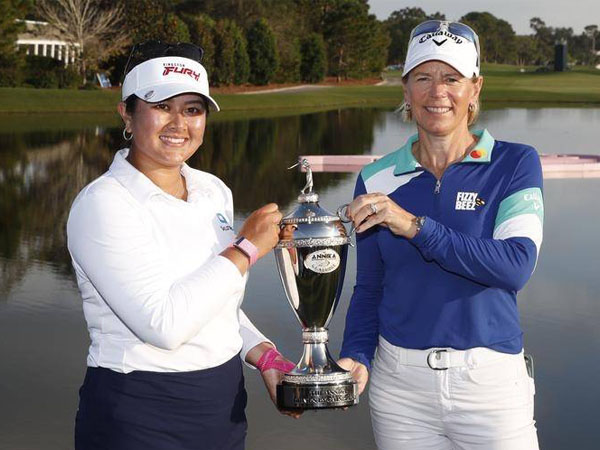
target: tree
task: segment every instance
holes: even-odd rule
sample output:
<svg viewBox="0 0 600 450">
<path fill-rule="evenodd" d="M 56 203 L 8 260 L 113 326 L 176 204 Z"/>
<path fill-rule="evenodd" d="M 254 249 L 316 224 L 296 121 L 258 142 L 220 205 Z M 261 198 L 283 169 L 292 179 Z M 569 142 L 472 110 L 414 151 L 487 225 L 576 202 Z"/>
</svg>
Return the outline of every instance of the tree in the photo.
<svg viewBox="0 0 600 450">
<path fill-rule="evenodd" d="M 175 43 L 178 42 L 189 42 L 190 38 L 190 34 L 186 22 L 179 17 L 175 12 L 173 2 L 166 0 L 136 0 L 125 2 L 125 10 L 127 21 L 127 27 L 130 31 L 134 43 L 138 43 L 150 40 L 158 40 Z"/>
<path fill-rule="evenodd" d="M 216 22 L 209 16 L 205 14 L 201 14 L 193 15 L 184 13 L 183 18 L 189 30 L 190 38 L 190 42 L 200 46 L 204 51 L 202 63 L 210 77 L 215 66 L 215 34 Z"/>
<path fill-rule="evenodd" d="M 294 0 L 297 10 L 297 19 L 296 28 L 304 31 L 307 35 L 312 32 L 322 34 L 323 32 L 323 23 L 326 13 L 334 7 L 335 0 Z"/>
<path fill-rule="evenodd" d="M 234 77 L 233 82 L 237 85 L 243 84 L 247 82 L 250 74 L 250 63 L 247 48 L 247 41 L 241 28 L 234 23 L 233 22 L 231 32 L 234 45 Z"/>
<path fill-rule="evenodd" d="M 597 34 L 592 34 L 594 25 L 590 26 L 592 28 L 586 28 L 584 32 L 580 35 L 575 35 L 572 28 L 568 27 L 563 28 L 559 28 L 548 27 L 542 19 L 535 17 L 530 20 L 530 25 L 535 34 L 535 39 L 538 49 L 539 56 L 537 63 L 547 64 L 553 59 L 555 42 L 566 42 L 568 50 L 569 58 L 571 62 L 585 64 L 593 64 L 594 60 L 594 56 L 590 49 L 596 44 L 590 39 Z"/>
<path fill-rule="evenodd" d="M 438 12 L 428 16 L 422 8 L 410 8 L 408 7 L 392 12 L 388 18 L 384 21 L 384 25 L 391 39 L 391 42 L 388 51 L 387 64 L 400 64 L 404 62 L 409 41 L 410 34 L 413 28 L 420 23 L 426 20 L 445 20 L 445 16 Z"/>
<path fill-rule="evenodd" d="M 368 14 L 368 4 L 362 0 L 332 0 L 323 17 L 323 35 L 328 47 L 328 62 L 330 73 L 337 77 L 338 81 L 349 76 L 356 76 L 360 77 L 380 71 L 385 63 L 389 38 L 380 23 L 374 16 Z"/>
<path fill-rule="evenodd" d="M 233 84 L 235 72 L 235 43 L 233 37 L 233 28 L 235 25 L 230 20 L 226 19 L 217 22 L 215 30 L 215 40 L 214 38 L 215 47 L 214 68 L 211 75 L 212 82 L 216 85 L 228 85 Z"/>
<path fill-rule="evenodd" d="M 106 9 L 100 7 L 98 0 L 40 0 L 38 5 L 41 16 L 61 33 L 68 42 L 75 46 L 79 55 L 79 62 L 80 72 L 84 85 L 86 80 L 86 71 L 89 66 L 94 67 L 99 58 L 106 57 L 117 51 L 121 51 L 123 47 L 129 43 L 129 36 L 124 27 L 124 10 L 121 3 Z"/>
<path fill-rule="evenodd" d="M 260 19 L 247 31 L 248 53 L 250 64 L 250 82 L 254 84 L 261 85 L 268 84 L 277 70 L 278 64 L 278 56 L 276 50 L 276 44 L 274 35 L 268 23 L 264 19 Z"/>
<path fill-rule="evenodd" d="M 265 10 L 262 16 L 267 20 L 274 34 L 277 48 L 278 62 L 278 68 L 273 78 L 277 82 L 296 82 L 300 80 L 300 67 L 301 63 L 300 38 L 308 33 L 304 24 L 305 20 L 301 16 L 296 0 L 263 0 L 258 2 L 263 4 Z"/>
<path fill-rule="evenodd" d="M 375 15 L 369 15 L 363 19 L 362 31 L 363 37 L 359 40 L 356 53 L 350 60 L 349 75 L 355 78 L 362 78 L 366 76 L 380 75 L 386 64 L 388 50 L 390 43 L 390 39 L 382 23 L 376 19 Z"/>
<path fill-rule="evenodd" d="M 328 63 L 331 74 L 337 77 L 338 81 L 348 76 L 348 66 L 352 50 L 358 42 L 360 31 L 359 17 L 364 11 L 364 6 L 358 1 L 346 0 L 336 2 L 333 8 L 326 13 L 323 20 L 324 37 L 328 44 Z"/>
<path fill-rule="evenodd" d="M 515 58 L 515 33 L 511 25 L 507 22 L 487 12 L 470 12 L 461 18 L 460 21 L 472 27 L 477 33 L 480 39 L 481 55 L 481 60 L 485 62 L 506 63 L 513 62 Z"/>
<path fill-rule="evenodd" d="M 23 22 L 17 22 L 20 12 L 16 0 L 0 0 L 0 10 L 2 10 L 2 14 L 0 14 L 0 86 L 16 86 L 20 84 L 21 78 L 21 70 L 24 64 L 24 57 L 23 53 L 18 51 L 15 44 L 17 40 L 18 33 L 24 28 Z"/>
<path fill-rule="evenodd" d="M 316 33 L 312 33 L 301 40 L 300 48 L 301 56 L 300 74 L 302 82 L 317 83 L 323 80 L 326 74 L 327 68 L 327 64 L 325 44 L 321 35 Z"/>
<path fill-rule="evenodd" d="M 554 40 L 552 28 L 546 26 L 545 22 L 539 17 L 530 18 L 530 27 L 533 31 L 537 49 L 538 57 L 535 63 L 538 64 L 546 64 L 553 59 L 553 48 Z"/>
<path fill-rule="evenodd" d="M 515 50 L 516 64 L 522 67 L 530 64 L 534 64 L 536 57 L 536 44 L 533 36 L 529 35 L 516 35 L 515 38 Z"/>
<path fill-rule="evenodd" d="M 305 36 L 310 32 L 317 31 L 314 27 L 320 26 L 318 22 L 320 4 L 332 1 L 330 0 L 216 0 L 182 0 L 176 8 L 177 11 L 193 14 L 203 13 L 218 21 L 226 19 L 230 20 L 246 31 L 250 29 L 258 19 L 263 19 L 268 23 L 275 38 L 277 50 L 278 67 L 271 80 L 276 82 L 295 81 L 300 80 L 300 37 Z"/>
</svg>

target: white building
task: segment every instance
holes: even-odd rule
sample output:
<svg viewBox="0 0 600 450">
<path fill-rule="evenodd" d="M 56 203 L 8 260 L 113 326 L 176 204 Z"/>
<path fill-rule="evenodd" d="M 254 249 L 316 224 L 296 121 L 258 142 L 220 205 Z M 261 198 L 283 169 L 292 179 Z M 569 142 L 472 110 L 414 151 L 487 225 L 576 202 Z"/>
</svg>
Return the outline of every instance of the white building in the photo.
<svg viewBox="0 0 600 450">
<path fill-rule="evenodd" d="M 46 22 L 25 20 L 26 30 L 18 35 L 17 46 L 25 49 L 27 55 L 35 55 L 52 57 L 61 61 L 64 61 L 65 65 L 74 64 L 78 51 L 79 45 L 67 42 L 59 31 Z"/>
</svg>

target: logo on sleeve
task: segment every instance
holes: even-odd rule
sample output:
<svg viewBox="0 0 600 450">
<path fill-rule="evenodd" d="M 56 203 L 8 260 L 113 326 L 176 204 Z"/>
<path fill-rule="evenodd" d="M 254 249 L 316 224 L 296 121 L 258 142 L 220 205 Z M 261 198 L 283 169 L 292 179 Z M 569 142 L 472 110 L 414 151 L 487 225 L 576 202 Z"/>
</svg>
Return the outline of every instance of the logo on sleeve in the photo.
<svg viewBox="0 0 600 450">
<path fill-rule="evenodd" d="M 536 211 L 540 210 L 542 207 L 542 203 L 540 198 L 538 194 L 536 193 L 526 193 L 524 196 L 524 200 L 528 202 L 532 202 L 532 208 Z"/>
<path fill-rule="evenodd" d="M 455 210 L 459 210 L 474 211 L 478 207 L 485 205 L 485 201 L 478 197 L 478 192 L 458 192 L 456 197 Z"/>
<path fill-rule="evenodd" d="M 217 213 L 216 216 L 219 222 L 221 223 L 220 228 L 224 231 L 233 230 L 233 229 L 229 224 L 225 216 L 220 213 Z"/>
</svg>

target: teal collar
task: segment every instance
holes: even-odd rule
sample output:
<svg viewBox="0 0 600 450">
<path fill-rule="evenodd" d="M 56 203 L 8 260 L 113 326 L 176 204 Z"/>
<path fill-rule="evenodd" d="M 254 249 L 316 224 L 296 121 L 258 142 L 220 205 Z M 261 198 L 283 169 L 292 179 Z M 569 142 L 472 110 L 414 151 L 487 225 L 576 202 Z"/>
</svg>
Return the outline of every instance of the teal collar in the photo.
<svg viewBox="0 0 600 450">
<path fill-rule="evenodd" d="M 473 132 L 479 139 L 473 150 L 459 163 L 490 163 L 492 151 L 495 143 L 495 140 L 486 129 Z M 394 171 L 394 175 L 398 175 L 414 171 L 416 168 L 421 167 L 412 154 L 412 146 L 418 139 L 418 133 L 408 139 L 404 146 L 399 149 L 396 164 Z"/>
</svg>

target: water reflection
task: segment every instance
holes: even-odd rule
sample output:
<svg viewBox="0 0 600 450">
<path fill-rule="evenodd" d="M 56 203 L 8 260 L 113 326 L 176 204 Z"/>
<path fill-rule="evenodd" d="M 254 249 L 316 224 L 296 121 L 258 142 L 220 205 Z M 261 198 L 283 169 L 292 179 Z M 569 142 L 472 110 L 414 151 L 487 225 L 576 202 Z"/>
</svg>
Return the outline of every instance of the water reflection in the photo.
<svg viewBox="0 0 600 450">
<path fill-rule="evenodd" d="M 122 145 L 119 119 L 72 115 L 56 117 L 6 117 L 0 123 L 0 326 L 4 339 L 0 339 L 0 449 L 53 450 L 72 448 L 73 419 L 77 405 L 77 391 L 84 373 L 88 339 L 79 296 L 64 243 L 64 223 L 72 200 L 80 188 L 106 170 L 116 149 Z M 519 297 L 526 349 L 536 356 L 536 410 L 541 448 L 591 450 L 599 447 L 594 434 L 600 397 L 596 382 L 600 364 L 594 357 L 600 344 L 600 322 L 597 224 L 600 218 L 597 202 L 600 180 L 548 180 L 545 184 L 546 217 L 544 242 L 536 272 Z M 232 189 L 238 213 L 236 219 L 238 227 L 248 211 L 267 201 L 277 201 L 287 211 L 304 182 L 302 174 L 285 170 L 300 154 L 347 153 L 386 153 L 400 146 L 415 128 L 403 123 L 391 112 L 371 110 L 348 110 L 274 118 L 229 120 L 217 114 L 210 118 L 205 144 L 189 164 L 220 176 Z M 374 448 L 366 395 L 355 409 L 307 414 L 298 422 L 280 416 L 270 405 L 259 376 L 247 372 L 249 433 L 248 448 L 302 449 L 305 441 L 288 438 L 308 431 L 321 447 L 333 450 Z M 540 151 L 600 154 L 597 143 L 600 109 L 550 109 L 535 111 L 514 109 L 484 112 L 479 123 L 501 139 L 530 143 Z M 299 358 L 299 329 L 278 280 L 274 258 L 268 256 L 254 265 L 243 306 L 256 325 L 268 334 L 291 359 Z M 316 174 L 314 182 L 325 207 L 333 210 L 351 196 L 355 174 Z M 335 354 L 339 349 L 345 313 L 354 281 L 356 252 L 350 250 L 346 280 L 339 307 L 330 327 L 330 350 Z"/>
<path fill-rule="evenodd" d="M 482 115 L 475 126 L 476 129 L 487 128 L 494 137 L 505 141 L 525 143 L 534 147 L 541 153 L 550 154 L 570 153 L 577 154 L 600 155 L 599 137 L 600 108 L 553 108 L 523 109 L 509 108 L 483 111 Z M 392 150 L 399 148 L 414 131 L 414 125 L 403 123 L 399 116 L 389 113 L 375 131 L 375 136 L 372 153 L 380 155 L 388 153 Z"/>
<path fill-rule="evenodd" d="M 65 248 L 65 225 L 71 203 L 81 188 L 105 171 L 111 163 L 115 150 L 123 146 L 120 126 L 89 126 L 76 130 L 67 127 L 43 130 L 27 129 L 0 133 L 0 260 L 0 296 L 5 297 L 20 280 L 34 261 L 44 261 L 68 277 L 71 272 L 69 256 Z M 354 109 L 276 118 L 267 118 L 230 121 L 209 121 L 205 142 L 199 151 L 188 161 L 191 166 L 213 173 L 225 181 L 232 190 L 238 213 L 243 214 L 271 200 L 284 205 L 296 196 L 303 175 L 285 170 L 302 154 L 341 153 L 364 153 L 372 147 L 374 126 L 384 115 L 382 111 Z M 317 182 L 322 189 L 349 175 L 319 174 Z"/>
</svg>

